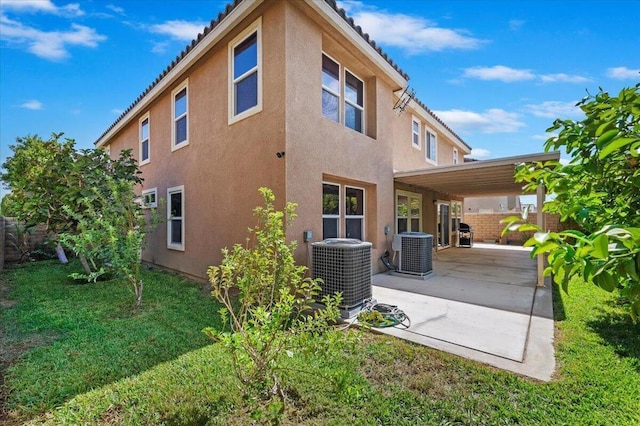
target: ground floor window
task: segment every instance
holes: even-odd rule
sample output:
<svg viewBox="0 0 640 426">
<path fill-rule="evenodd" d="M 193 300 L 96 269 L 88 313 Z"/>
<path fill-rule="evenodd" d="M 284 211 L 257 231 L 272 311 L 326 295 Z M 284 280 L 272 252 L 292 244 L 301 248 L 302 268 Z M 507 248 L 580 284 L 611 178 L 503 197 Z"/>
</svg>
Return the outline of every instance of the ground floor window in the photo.
<svg viewBox="0 0 640 426">
<path fill-rule="evenodd" d="M 330 238 L 352 238 L 365 241 L 365 212 L 366 208 L 365 199 L 365 189 L 353 186 L 327 182 L 323 182 L 323 239 Z"/>
<path fill-rule="evenodd" d="M 167 242 L 168 248 L 178 250 L 184 250 L 184 240 L 185 220 L 184 213 L 185 209 L 184 196 L 184 186 L 168 188 L 167 193 Z"/>
<path fill-rule="evenodd" d="M 406 232 L 422 232 L 422 197 L 420 194 L 403 191 L 396 191 L 396 229 L 397 233 Z"/>
</svg>

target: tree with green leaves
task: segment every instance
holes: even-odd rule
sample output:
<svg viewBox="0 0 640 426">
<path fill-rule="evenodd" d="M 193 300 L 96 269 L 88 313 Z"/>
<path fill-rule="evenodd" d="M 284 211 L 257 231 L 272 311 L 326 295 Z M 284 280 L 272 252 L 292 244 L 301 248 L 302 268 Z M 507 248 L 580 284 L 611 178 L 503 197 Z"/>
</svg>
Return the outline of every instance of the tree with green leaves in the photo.
<svg viewBox="0 0 640 426">
<path fill-rule="evenodd" d="M 533 190 L 542 183 L 556 197 L 544 204 L 543 212 L 559 214 L 563 222 L 569 221 L 578 225 L 575 229 L 558 232 L 548 232 L 517 217 L 506 218 L 506 230 L 535 231 L 535 235 L 524 244 L 533 247 L 532 255 L 548 254 L 549 265 L 545 271 L 546 275 L 553 273 L 554 279 L 567 292 L 570 279 L 576 276 L 607 291 L 618 290 L 628 302 L 631 316 L 636 322 L 640 311 L 640 84 L 621 90 L 616 97 L 602 90 L 594 96 L 588 96 L 577 104 L 587 116 L 582 121 L 556 120 L 547 132 L 558 132 L 558 136 L 547 139 L 545 151 L 564 149 L 571 158 L 570 162 L 564 165 L 556 161 L 516 167 L 516 180 L 526 183 L 525 189 Z"/>
<path fill-rule="evenodd" d="M 98 194 L 109 194 L 110 188 L 105 183 L 105 177 L 110 176 L 127 181 L 132 185 L 141 183 L 140 173 L 130 151 L 123 151 L 118 159 L 112 160 L 103 150 L 95 149 L 76 151 L 74 139 L 62 139 L 63 134 L 53 134 L 48 141 L 36 135 L 17 138 L 16 144 L 9 147 L 14 152 L 3 165 L 5 171 L 0 176 L 9 192 L 3 200 L 4 206 L 14 213 L 18 219 L 25 222 L 28 227 L 43 223 L 56 241 L 61 233 L 77 234 L 79 220 L 88 210 L 87 198 L 93 198 L 99 203 Z M 82 256 L 81 261 L 87 274 L 92 273 L 92 265 Z M 62 248 L 58 243 L 57 250 L 62 261 L 66 262 Z"/>
<path fill-rule="evenodd" d="M 137 203 L 131 182 L 125 179 L 105 175 L 100 187 L 91 188 L 91 195 L 79 200 L 83 208 L 80 214 L 69 206 L 63 206 L 69 216 L 77 220 L 77 233 L 61 233 L 61 241 L 71 247 L 78 256 L 83 256 L 91 261 L 93 268 L 90 274 L 71 274 L 73 278 L 94 281 L 102 275 L 109 274 L 128 283 L 135 294 L 136 301 L 134 310 L 135 314 L 141 306 L 144 283 L 140 273 L 141 263 L 140 258 L 144 243 L 145 235 L 153 229 L 159 220 L 154 208 L 146 212 L 143 205 Z"/>
<path fill-rule="evenodd" d="M 293 255 L 297 242 L 286 243 L 286 228 L 295 217 L 295 203 L 287 203 L 283 212 L 274 208 L 275 197 L 270 189 L 260 188 L 266 205 L 253 210 L 260 223 L 254 228 L 249 230 L 253 238 L 248 238 L 245 246 L 238 244 L 232 250 L 224 249 L 222 265 L 210 267 L 208 273 L 213 295 L 224 305 L 221 314 L 226 330 L 220 331 L 213 328 L 205 328 L 205 333 L 213 339 L 222 343 L 230 353 L 237 376 L 240 380 L 247 395 L 257 392 L 268 400 L 275 395 L 280 400 L 269 404 L 270 411 L 281 414 L 285 404 L 286 361 L 288 357 L 304 356 L 314 351 L 335 349 L 341 340 L 340 335 L 331 325 L 339 316 L 338 305 L 341 299 L 339 295 L 323 297 L 324 308 L 312 311 L 311 305 L 320 291 L 320 280 L 305 277 L 306 267 L 295 264 Z"/>
</svg>

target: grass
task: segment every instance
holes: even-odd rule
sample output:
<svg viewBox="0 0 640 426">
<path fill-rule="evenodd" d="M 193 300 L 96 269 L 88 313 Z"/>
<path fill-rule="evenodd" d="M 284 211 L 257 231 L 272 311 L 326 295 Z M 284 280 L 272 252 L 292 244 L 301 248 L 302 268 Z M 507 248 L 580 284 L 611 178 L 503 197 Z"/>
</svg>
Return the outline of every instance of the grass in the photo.
<svg viewBox="0 0 640 426">
<path fill-rule="evenodd" d="M 252 424 L 257 405 L 241 397 L 227 356 L 215 345 L 209 345 L 200 331 L 206 325 L 216 325 L 216 305 L 193 283 L 159 272 L 145 272 L 145 293 L 142 310 L 135 318 L 129 315 L 134 299 L 125 287 L 112 282 L 78 286 L 66 278 L 69 268 L 43 262 L 14 269 L 7 274 L 11 291 L 0 298 L 18 302 L 0 313 L 0 338 L 23 351 L 7 370 L 5 386 L 10 422 L 30 421 L 39 424 Z M 640 423 L 640 326 L 633 324 L 614 295 L 574 282 L 569 296 L 555 291 L 556 341 L 558 370 L 552 383 L 540 383 L 438 351 L 385 336 L 362 332 L 358 346 L 327 356 L 316 355 L 308 361 L 292 357 L 287 384 L 288 406 L 282 421 L 286 424 L 504 424 L 631 425 Z"/>
</svg>

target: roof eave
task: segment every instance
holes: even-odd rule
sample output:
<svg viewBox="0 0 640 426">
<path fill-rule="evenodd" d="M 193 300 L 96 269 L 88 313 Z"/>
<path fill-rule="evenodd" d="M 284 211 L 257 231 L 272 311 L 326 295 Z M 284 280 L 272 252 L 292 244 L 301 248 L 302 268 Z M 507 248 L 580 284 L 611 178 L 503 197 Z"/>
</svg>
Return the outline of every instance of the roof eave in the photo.
<svg viewBox="0 0 640 426">
<path fill-rule="evenodd" d="M 404 89 L 408 83 L 408 76 L 404 75 L 397 70 L 388 62 L 389 58 L 385 55 L 376 49 L 340 16 L 340 14 L 325 1 L 306 0 L 307 4 L 329 22 L 333 28 L 350 41 L 384 72 L 399 88 Z"/>
</svg>

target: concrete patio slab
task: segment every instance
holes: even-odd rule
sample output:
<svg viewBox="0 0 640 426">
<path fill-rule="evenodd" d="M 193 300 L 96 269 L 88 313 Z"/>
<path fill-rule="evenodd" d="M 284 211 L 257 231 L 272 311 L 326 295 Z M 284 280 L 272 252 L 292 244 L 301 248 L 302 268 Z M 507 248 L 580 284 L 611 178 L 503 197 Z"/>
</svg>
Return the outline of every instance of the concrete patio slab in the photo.
<svg viewBox="0 0 640 426">
<path fill-rule="evenodd" d="M 528 250 L 520 248 L 489 245 L 477 245 L 470 249 L 462 248 L 438 252 L 434 261 L 434 272 L 425 279 L 413 276 L 394 274 L 378 274 L 373 277 L 373 295 L 379 302 L 396 305 L 408 315 L 412 322 L 410 329 L 393 328 L 379 329 L 380 332 L 489 364 L 496 367 L 546 381 L 550 380 L 555 369 L 553 342 L 553 315 L 550 282 L 546 288 L 536 287 L 535 260 L 530 259 Z"/>
</svg>

